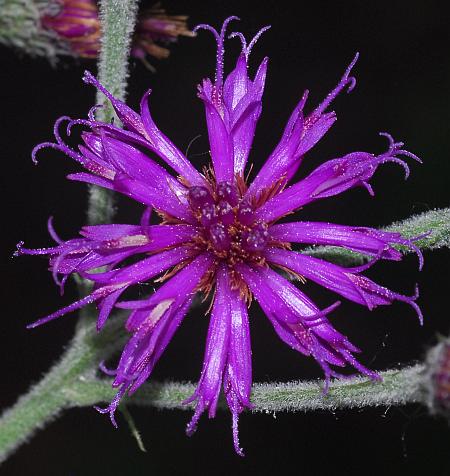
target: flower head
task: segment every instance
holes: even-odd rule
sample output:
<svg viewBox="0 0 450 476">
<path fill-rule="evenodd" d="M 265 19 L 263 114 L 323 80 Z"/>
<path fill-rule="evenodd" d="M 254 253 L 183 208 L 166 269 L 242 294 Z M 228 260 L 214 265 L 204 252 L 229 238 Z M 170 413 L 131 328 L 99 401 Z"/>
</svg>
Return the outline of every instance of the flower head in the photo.
<svg viewBox="0 0 450 476">
<path fill-rule="evenodd" d="M 428 395 L 428 406 L 433 413 L 440 413 L 445 416 L 450 416 L 450 343 L 449 339 L 442 339 L 437 345 L 429 350 L 427 358 L 427 371 L 428 383 L 427 387 Z"/>
<path fill-rule="evenodd" d="M 43 27 L 56 33 L 56 35 L 66 42 L 71 52 L 77 57 L 90 58 L 97 58 L 100 48 L 100 23 L 97 2 L 93 0 L 52 0 L 49 6 L 42 16 L 41 21 Z M 187 16 L 181 15 L 168 15 L 164 9 L 157 7 L 153 7 L 143 11 L 139 14 L 133 39 L 131 55 L 136 58 L 140 59 L 148 66 L 152 68 L 146 60 L 147 55 L 160 59 L 169 57 L 170 52 L 165 45 L 176 41 L 179 36 L 191 36 L 195 34 L 187 28 Z"/>
<path fill-rule="evenodd" d="M 47 29 L 55 32 L 58 36 L 66 41 L 75 56 L 87 58 L 96 58 L 100 47 L 100 25 L 98 17 L 98 9 L 95 0 L 54 0 L 43 15 L 41 19 L 42 26 Z"/>
<path fill-rule="evenodd" d="M 133 40 L 131 55 L 144 61 L 147 55 L 160 59 L 167 58 L 171 52 L 166 46 L 171 43 L 175 42 L 179 36 L 184 36 L 191 37 L 196 35 L 187 27 L 188 16 L 182 15 L 168 15 L 164 9 L 156 6 L 142 12 L 139 16 Z"/>
<path fill-rule="evenodd" d="M 416 251 L 422 266 L 422 256 L 414 244 L 397 233 L 382 232 L 375 229 L 316 222 L 294 221 L 278 225 L 277 221 L 308 203 L 335 195 L 357 186 L 364 186 L 373 195 L 369 182 L 379 165 L 389 162 L 399 163 L 408 173 L 408 166 L 401 157 L 417 158 L 386 134 L 389 144 L 387 151 L 379 155 L 363 152 L 355 152 L 326 162 L 301 181 L 289 184 L 304 156 L 330 128 L 337 118 L 328 108 L 339 92 L 354 88 L 355 80 L 351 75 L 356 56 L 335 88 L 319 106 L 305 114 L 307 91 L 291 115 L 278 144 L 252 182 L 246 182 L 245 171 L 257 123 L 260 115 L 268 60 L 264 58 L 252 79 L 248 73 L 248 58 L 263 29 L 248 43 L 240 32 L 229 35 L 241 39 L 242 49 L 232 73 L 225 75 L 223 68 L 224 44 L 227 27 L 235 17 L 226 20 L 220 32 L 207 25 L 197 26 L 213 33 L 218 47 L 215 79 L 202 80 L 198 94 L 205 107 L 212 163 L 203 173 L 197 171 L 185 156 L 155 125 L 148 106 L 149 90 L 143 97 L 139 114 L 114 97 L 88 72 L 83 81 L 95 86 L 109 98 L 125 129 L 97 121 L 91 111 L 87 120 L 62 117 L 55 124 L 56 143 L 39 144 L 33 151 L 33 160 L 40 149 L 50 147 L 60 150 L 81 164 L 87 170 L 69 175 L 70 179 L 97 185 L 125 194 L 146 206 L 140 225 L 112 224 L 83 227 L 79 238 L 63 241 L 57 236 L 49 222 L 50 235 L 57 241 L 55 247 L 33 250 L 19 246 L 18 253 L 47 255 L 56 282 L 62 289 L 68 276 L 75 272 L 94 283 L 93 291 L 86 297 L 34 323 L 30 328 L 45 323 L 94 301 L 99 308 L 98 329 L 102 327 L 114 307 L 131 310 L 125 327 L 131 335 L 114 372 L 113 386 L 118 388 L 117 396 L 106 409 L 115 425 L 114 413 L 123 395 L 133 393 L 146 380 L 186 314 L 195 294 L 201 293 L 212 300 L 204 362 L 197 388 L 188 402 L 196 402 L 195 413 L 187 428 L 187 434 L 193 434 L 203 411 L 214 417 L 221 387 L 232 414 L 234 446 L 238 454 L 242 454 L 238 438 L 238 417 L 245 408 L 251 408 L 252 368 L 248 308 L 253 298 L 257 300 L 280 338 L 293 349 L 316 360 L 325 373 L 326 390 L 331 377 L 340 377 L 336 369 L 349 365 L 376 381 L 379 375 L 358 362 L 354 355 L 360 350 L 332 326 L 328 316 L 340 303 L 321 310 L 279 270 L 315 282 L 345 298 L 371 309 L 398 300 L 410 304 L 422 320 L 416 301 L 417 295 L 407 296 L 391 291 L 361 274 L 380 259 L 398 261 L 403 257 L 395 247 L 402 244 Z M 372 257 L 365 266 L 346 268 L 291 250 L 291 243 L 330 245 L 346 248 Z M 68 121 L 67 132 L 76 124 L 88 127 L 77 150 L 70 149 L 60 137 L 59 128 L 63 121 Z M 120 300 L 122 294 L 137 283 L 154 280 L 162 285 L 146 299 Z M 159 225 L 150 225 L 152 209 L 162 218 Z"/>
</svg>

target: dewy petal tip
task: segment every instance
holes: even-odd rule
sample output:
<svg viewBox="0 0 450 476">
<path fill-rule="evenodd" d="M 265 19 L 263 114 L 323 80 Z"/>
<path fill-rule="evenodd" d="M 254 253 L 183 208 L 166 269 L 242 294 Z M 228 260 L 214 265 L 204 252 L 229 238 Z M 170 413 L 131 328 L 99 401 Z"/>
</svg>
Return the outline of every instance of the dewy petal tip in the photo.
<svg viewBox="0 0 450 476">
<path fill-rule="evenodd" d="M 398 294 L 366 278 L 362 273 L 380 260 L 400 261 L 402 257 L 398 246 L 416 251 L 422 268 L 423 258 L 414 241 L 424 236 L 408 239 L 400 235 L 369 228 L 303 221 L 276 224 L 279 219 L 313 201 L 330 197 L 355 187 L 364 186 L 373 195 L 370 181 L 378 166 L 387 162 L 399 163 L 409 174 L 409 168 L 401 156 L 421 160 L 384 132 L 389 144 L 386 153 L 354 152 L 324 163 L 298 183 L 290 183 L 306 154 L 327 132 L 337 119 L 335 113 L 325 111 L 339 93 L 353 90 L 355 78 L 350 74 L 358 58 L 357 53 L 336 86 L 310 114 L 304 114 L 308 91 L 303 96 L 290 116 L 279 143 L 252 183 L 248 184 L 247 162 L 262 107 L 267 60 L 263 60 L 252 78 L 248 71 L 248 57 L 259 38 L 269 27 L 262 28 L 248 44 L 242 32 L 233 32 L 227 37 L 240 39 L 243 48 L 230 74 L 224 74 L 225 37 L 228 23 L 239 18 L 233 16 L 226 19 L 219 32 L 210 25 L 200 24 L 194 30 L 206 29 L 213 34 L 217 43 L 215 79 L 205 79 L 199 87 L 199 97 L 204 102 L 212 163 L 203 176 L 157 126 L 151 115 L 148 100 L 150 89 L 143 95 L 139 114 L 112 96 L 89 71 L 84 72 L 83 81 L 94 86 L 109 98 L 125 129 L 95 120 L 96 105 L 89 111 L 87 119 L 58 118 L 54 128 L 55 142 L 38 144 L 32 151 L 33 162 L 40 150 L 48 147 L 63 152 L 86 170 L 68 175 L 71 179 L 94 184 L 123 194 L 144 205 L 145 211 L 138 224 L 109 224 L 83 227 L 78 237 L 65 241 L 56 234 L 50 218 L 48 224 L 49 234 L 57 244 L 49 248 L 27 249 L 19 242 L 15 255 L 47 255 L 55 282 L 62 288 L 69 276 L 77 274 L 95 284 L 91 294 L 27 326 L 33 328 L 95 302 L 99 310 L 97 325 L 101 330 L 114 308 L 128 309 L 130 313 L 124 328 L 131 334 L 115 370 L 108 370 L 100 363 L 100 369 L 114 378 L 112 386 L 119 390 L 108 407 L 95 409 L 108 415 L 116 428 L 115 412 L 122 398 L 133 393 L 150 377 L 156 364 L 186 315 L 195 295 L 211 296 L 211 311 L 202 369 L 195 393 L 183 403 L 195 403 L 195 410 L 185 432 L 194 434 L 203 412 L 214 418 L 220 394 L 224 394 L 231 413 L 233 444 L 237 455 L 244 456 L 239 440 L 238 423 L 240 413 L 251 408 L 252 365 L 248 308 L 253 298 L 257 300 L 281 340 L 300 353 L 314 358 L 324 373 L 324 394 L 333 378 L 346 378 L 334 369 L 349 366 L 375 381 L 379 375 L 358 362 L 353 355 L 361 351 L 333 326 L 329 318 L 340 302 L 321 310 L 301 290 L 275 270 L 282 270 L 300 280 L 309 279 L 347 299 L 370 309 L 399 300 L 411 304 L 423 323 L 423 316 L 417 303 L 418 289 L 413 297 Z M 291 243 L 337 246 L 370 256 L 370 263 L 359 267 L 346 268 L 290 250 Z M 58 130 L 64 121 L 68 121 L 66 130 L 69 135 L 74 124 L 90 129 L 81 134 L 82 141 L 75 150 L 66 145 Z M 119 300 L 123 292 L 145 282 L 158 284 L 156 291 L 135 301 Z M 160 217 L 159 225 L 150 223 L 151 210 Z"/>
</svg>

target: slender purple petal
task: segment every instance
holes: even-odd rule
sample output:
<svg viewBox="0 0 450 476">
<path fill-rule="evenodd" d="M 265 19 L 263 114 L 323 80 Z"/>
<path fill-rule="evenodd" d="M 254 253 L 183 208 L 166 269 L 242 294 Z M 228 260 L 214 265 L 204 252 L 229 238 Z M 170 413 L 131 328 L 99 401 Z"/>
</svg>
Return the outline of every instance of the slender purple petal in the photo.
<svg viewBox="0 0 450 476">
<path fill-rule="evenodd" d="M 126 247 L 127 243 L 131 246 L 136 244 L 131 241 L 136 237 L 146 237 L 146 241 L 151 243 L 152 248 L 145 248 L 145 251 L 150 251 L 185 242 L 190 241 L 197 232 L 196 228 L 191 225 L 184 224 L 176 225 L 148 225 L 144 226 L 138 225 L 131 225 L 113 224 L 111 225 L 103 225 L 85 226 L 80 230 L 80 235 L 92 240 L 107 241 L 111 244 L 111 240 L 118 240 L 112 242 Z"/>
<path fill-rule="evenodd" d="M 287 181 L 292 177 L 300 165 L 303 155 L 311 149 L 327 132 L 337 119 L 334 112 L 324 113 L 327 108 L 340 92 L 348 86 L 348 93 L 352 90 L 355 84 L 355 80 L 350 73 L 358 58 L 358 54 L 356 54 L 337 86 L 317 108 L 305 119 L 303 114 L 303 110 L 309 91 L 305 92 L 301 100 L 292 113 L 279 144 L 263 166 L 255 179 L 250 186 L 249 193 L 256 195 L 286 174 Z"/>
<path fill-rule="evenodd" d="M 120 288 L 115 291 L 102 300 L 98 306 L 99 313 L 97 320 L 97 331 L 101 330 L 110 314 L 113 308 L 120 296 L 125 290 L 125 288 Z"/>
<path fill-rule="evenodd" d="M 347 298 L 353 301 L 366 306 L 370 309 L 372 309 L 379 305 L 388 305 L 397 300 L 405 302 L 411 305 L 416 310 L 421 324 L 423 319 L 420 309 L 415 302 L 418 296 L 417 292 L 411 297 L 399 294 L 375 283 L 366 277 L 356 273 L 351 269 L 345 268 L 313 257 L 307 256 L 301 253 L 272 248 L 266 250 L 265 255 L 268 261 L 275 264 L 283 266 Z"/>
<path fill-rule="evenodd" d="M 356 186 L 365 186 L 373 196 L 373 192 L 368 182 L 372 177 L 379 165 L 388 162 L 394 162 L 399 164 L 405 169 L 407 178 L 409 171 L 407 164 L 396 155 L 406 155 L 404 151 L 399 149 L 397 144 L 391 142 L 387 152 L 378 156 L 363 152 L 355 152 L 340 158 L 331 160 L 318 167 L 309 176 L 277 195 L 262 206 L 257 212 L 257 217 L 269 221 L 277 220 L 286 214 L 306 204 L 316 200 L 336 195 Z"/>
<path fill-rule="evenodd" d="M 227 367 L 228 380 L 232 387 L 233 392 L 235 393 L 241 404 L 250 407 L 250 397 L 252 376 L 250 330 L 249 326 L 247 306 L 243 300 L 239 298 L 238 292 L 234 291 L 228 291 L 231 309 L 231 327 L 229 353 Z"/>
<path fill-rule="evenodd" d="M 151 310 L 162 302 L 171 303 L 170 305 L 176 306 L 189 295 L 195 292 L 196 287 L 201 278 L 212 264 L 212 256 L 208 253 L 202 253 L 173 277 L 164 284 L 154 293 L 148 298 L 135 301 L 127 301 L 118 303 L 116 307 L 127 309 L 133 309 L 136 313 L 132 313 L 127 321 L 126 326 L 127 330 L 132 331 L 137 330 L 145 319 L 147 319 Z"/>
<path fill-rule="evenodd" d="M 307 99 L 308 91 L 306 91 L 301 100 L 292 113 L 285 127 L 281 140 L 267 160 L 258 174 L 249 187 L 248 194 L 256 195 L 264 189 L 268 187 L 285 174 L 291 164 L 292 160 L 300 142 L 304 129 L 304 121 L 303 108 Z"/>
<path fill-rule="evenodd" d="M 153 252 L 190 241 L 196 235 L 196 229 L 189 225 L 156 225 L 148 226 L 120 225 L 100 225 L 83 227 L 80 234 L 86 238 L 70 240 L 52 248 L 43 248 L 35 250 L 24 248 L 23 243 L 19 244 L 16 254 L 47 255 L 51 256 L 50 263 L 56 282 L 60 282 L 56 278 L 57 274 L 67 275 L 76 272 L 82 273 L 107 265 L 116 264 L 131 256 L 141 253 Z"/>
<path fill-rule="evenodd" d="M 79 300 L 61 309 L 56 312 L 51 314 L 32 323 L 27 326 L 28 329 L 34 328 L 67 314 L 86 306 L 87 305 L 97 301 L 106 297 L 120 288 L 124 287 L 124 285 L 112 285 L 106 286 L 97 289 L 90 294 Z"/>
<path fill-rule="evenodd" d="M 192 253 L 189 249 L 181 246 L 170 250 L 162 252 L 142 260 L 134 264 L 115 270 L 99 273 L 93 273 L 85 274 L 86 277 L 98 284 L 113 284 L 126 283 L 127 286 L 150 279 L 156 275 L 173 266 L 189 258 Z"/>
<path fill-rule="evenodd" d="M 217 285 L 213 308 L 211 313 L 202 372 L 196 389 L 193 395 L 183 403 L 189 403 L 197 400 L 196 410 L 193 417 L 187 427 L 186 431 L 189 436 L 195 432 L 198 421 L 203 411 L 208 410 L 210 419 L 215 416 L 216 408 L 225 367 L 227 360 L 230 335 L 231 319 L 231 312 L 227 289 L 229 288 L 228 278 L 228 273 L 225 266 L 221 266 L 217 274 Z"/>
<path fill-rule="evenodd" d="M 231 327 L 230 332 L 228 358 L 223 378 L 223 386 L 226 399 L 229 407 L 232 413 L 232 423 L 234 447 L 237 454 L 244 456 L 243 451 L 239 444 L 238 423 L 240 413 L 246 408 L 253 408 L 250 398 L 252 381 L 251 347 L 249 326 L 247 308 L 245 303 L 239 296 L 237 292 L 229 290 L 229 298 L 231 309 Z"/>
<path fill-rule="evenodd" d="M 212 162 L 213 163 L 215 175 L 218 181 L 231 181 L 234 177 L 234 172 L 233 167 L 234 163 L 232 138 L 216 106 L 202 95 L 199 96 L 204 100 L 207 124 Z"/>
<path fill-rule="evenodd" d="M 112 387 L 119 387 L 119 390 L 114 398 L 108 407 L 102 408 L 95 406 L 94 408 L 101 413 L 109 413 L 113 426 L 118 427 L 115 418 L 115 412 L 121 400 L 127 391 L 130 396 L 150 375 L 155 365 L 164 351 L 186 314 L 191 304 L 192 299 L 186 299 L 185 302 L 174 315 L 167 313 L 159 322 L 156 328 L 150 333 L 143 336 L 139 335 L 140 340 L 134 335 L 130 340 L 124 349 L 118 369 L 113 372 L 116 376 Z M 128 373 L 132 366 L 134 373 Z"/>
<path fill-rule="evenodd" d="M 98 241 L 115 240 L 121 239 L 128 236 L 141 235 L 145 234 L 144 227 L 138 225 L 118 224 L 106 224 L 104 225 L 100 225 L 84 226 L 81 230 L 79 234 L 88 239 Z"/>
<path fill-rule="evenodd" d="M 201 175 L 175 145 L 158 129 L 151 116 L 148 105 L 148 98 L 151 91 L 148 91 L 143 97 L 141 101 L 141 114 L 142 122 L 145 133 L 145 137 L 150 141 L 153 150 L 177 172 L 188 180 L 191 185 L 204 185 L 204 179 Z"/>
<path fill-rule="evenodd" d="M 234 173 L 243 174 L 252 144 L 257 123 L 262 110 L 261 102 L 264 90 L 265 80 L 267 70 L 268 58 L 265 58 L 258 69 L 253 82 L 247 76 L 247 66 L 245 58 L 241 55 L 235 70 L 235 75 L 232 73 L 228 76 L 224 86 L 224 102 L 229 111 L 231 135 L 232 135 L 234 162 Z"/>
<path fill-rule="evenodd" d="M 339 225 L 330 223 L 310 222 L 291 222 L 272 226 L 269 230 L 270 235 L 273 240 L 284 242 L 294 242 L 317 245 L 330 245 L 344 247 L 356 252 L 391 260 L 401 260 L 402 254 L 391 245 L 399 244 L 406 246 L 414 250 L 417 254 L 419 258 L 420 269 L 423 263 L 423 257 L 421 251 L 414 245 L 412 241 L 402 237 L 400 233 L 385 232 L 370 228 Z"/>
<path fill-rule="evenodd" d="M 294 349 L 300 352 L 314 357 L 325 372 L 326 380 L 326 390 L 330 376 L 340 376 L 329 365 L 333 365 L 341 367 L 349 363 L 360 371 L 375 379 L 379 378 L 377 374 L 364 367 L 355 360 L 351 353 L 360 351 L 349 342 L 347 338 L 334 329 L 324 315 L 336 306 L 322 312 L 301 292 L 281 276 L 270 269 L 253 269 L 245 265 L 240 265 L 237 267 L 274 327 L 279 337 Z"/>
</svg>

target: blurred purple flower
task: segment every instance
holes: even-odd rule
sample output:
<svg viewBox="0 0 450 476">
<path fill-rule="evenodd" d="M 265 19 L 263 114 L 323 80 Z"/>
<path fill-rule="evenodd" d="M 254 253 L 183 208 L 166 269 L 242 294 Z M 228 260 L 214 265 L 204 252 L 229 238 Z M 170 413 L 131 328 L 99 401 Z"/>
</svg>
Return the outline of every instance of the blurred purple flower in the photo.
<svg viewBox="0 0 450 476">
<path fill-rule="evenodd" d="M 443 340 L 435 349 L 429 352 L 428 363 L 431 368 L 430 376 L 430 380 L 432 391 L 432 399 L 430 402 L 434 412 L 439 412 L 445 415 L 450 415 L 450 342 L 447 340 Z"/>
<path fill-rule="evenodd" d="M 304 179 L 287 187 L 304 156 L 337 120 L 334 112 L 327 112 L 329 105 L 342 90 L 354 88 L 355 79 L 350 75 L 356 56 L 333 91 L 310 114 L 304 114 L 307 91 L 292 113 L 278 144 L 251 184 L 247 185 L 244 173 L 261 107 L 268 59 L 263 59 L 253 79 L 248 76 L 247 65 L 252 47 L 266 28 L 262 29 L 248 45 L 241 33 L 231 33 L 242 41 L 242 49 L 233 72 L 223 77 L 224 38 L 231 16 L 224 23 L 220 33 L 207 24 L 197 26 L 213 33 L 218 46 L 215 80 L 204 79 L 199 87 L 199 96 L 205 106 L 212 165 L 200 173 L 154 123 L 148 107 L 149 90 L 143 97 L 139 114 L 114 97 L 88 72 L 83 81 L 94 85 L 108 97 L 125 129 L 97 121 L 92 110 L 87 120 L 62 117 L 55 124 L 56 143 L 42 143 L 33 150 L 33 160 L 40 149 L 50 147 L 62 151 L 81 164 L 88 171 L 71 174 L 69 178 L 121 192 L 147 207 L 139 225 L 112 224 L 83 227 L 78 238 L 67 241 L 58 238 L 50 221 L 49 231 L 58 244 L 51 248 L 32 250 L 19 245 L 18 254 L 48 255 L 55 280 L 62 288 L 68 276 L 75 273 L 95 283 L 93 290 L 88 296 L 30 325 L 35 327 L 95 301 L 99 310 L 97 327 L 101 329 L 114 306 L 132 310 L 125 327 L 132 334 L 115 369 L 113 386 L 119 389 L 116 397 L 106 409 L 115 425 L 114 413 L 123 395 L 132 393 L 147 379 L 187 312 L 195 294 L 199 292 L 207 297 L 213 290 L 212 307 L 203 367 L 197 389 L 187 402 L 196 402 L 196 411 L 186 430 L 189 435 L 195 431 L 199 418 L 204 411 L 214 418 L 221 387 L 233 417 L 233 436 L 236 453 L 243 455 L 238 438 L 238 416 L 244 409 L 253 407 L 250 400 L 252 377 L 250 334 L 247 309 L 253 297 L 257 300 L 280 338 L 292 348 L 316 359 L 325 374 L 326 392 L 330 378 L 342 376 L 332 367 L 351 366 L 376 381 L 379 376 L 359 363 L 354 356 L 360 350 L 332 326 L 327 316 L 340 302 L 322 310 L 275 268 L 315 282 L 348 299 L 371 309 L 398 300 L 411 304 L 422 321 L 421 311 L 415 302 L 417 296 L 404 296 L 377 284 L 361 274 L 379 259 L 400 261 L 403 255 L 394 247 L 401 244 L 415 250 L 422 266 L 422 255 L 412 242 L 395 233 L 384 232 L 369 228 L 310 222 L 274 223 L 306 204 L 363 185 L 373 195 L 369 182 L 379 165 L 388 162 L 400 163 L 408 174 L 408 167 L 399 155 L 418 159 L 386 134 L 390 144 L 386 152 L 378 156 L 365 152 L 357 152 L 325 162 Z M 330 245 L 346 248 L 373 257 L 365 266 L 346 268 L 291 250 L 291 243 Z M 119 301 L 120 296 L 133 285 L 150 280 L 164 272 L 156 281 L 165 283 L 147 299 Z M 67 134 L 76 123 L 89 127 L 91 131 L 82 133 L 83 143 L 76 152 L 65 144 L 58 133 L 62 121 L 68 121 Z M 158 225 L 150 225 L 151 209 L 155 210 L 162 220 Z M 171 169 L 173 175 L 157 162 Z"/>
<path fill-rule="evenodd" d="M 66 41 L 74 55 L 86 58 L 96 58 L 100 47 L 100 25 L 98 17 L 98 8 L 95 0 L 51 0 L 47 8 L 41 18 L 41 24 L 45 29 L 54 31 L 56 35 Z"/>
<path fill-rule="evenodd" d="M 52 31 L 67 44 L 74 56 L 85 58 L 97 58 L 100 50 L 100 42 L 101 32 L 98 7 L 96 0 L 50 0 L 49 5 L 41 17 L 42 27 Z M 176 41 L 179 36 L 192 36 L 196 35 L 187 26 L 187 15 L 168 15 L 165 10 L 158 6 L 154 6 L 139 13 L 133 38 L 131 52 L 132 56 L 142 60 L 149 68 L 153 69 L 146 59 L 147 54 L 160 60 L 171 55 L 167 45 Z"/>
</svg>

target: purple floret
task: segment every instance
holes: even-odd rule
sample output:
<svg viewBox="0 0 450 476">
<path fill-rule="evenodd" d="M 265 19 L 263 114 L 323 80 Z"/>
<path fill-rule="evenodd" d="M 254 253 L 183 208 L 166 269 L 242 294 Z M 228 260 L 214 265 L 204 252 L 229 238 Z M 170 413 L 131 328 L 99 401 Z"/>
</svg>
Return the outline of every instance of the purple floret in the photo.
<svg viewBox="0 0 450 476">
<path fill-rule="evenodd" d="M 343 377 L 336 369 L 349 366 L 374 380 L 380 380 L 378 374 L 358 362 L 354 355 L 361 351 L 334 328 L 328 317 L 340 302 L 322 310 L 280 272 L 288 273 L 302 280 L 308 279 L 345 298 L 371 309 L 401 300 L 414 308 L 422 323 L 422 314 L 416 302 L 418 291 L 410 297 L 390 290 L 364 276 L 363 272 L 380 260 L 402 260 L 399 246 L 415 250 L 422 268 L 423 258 L 414 241 L 393 233 L 368 228 L 307 221 L 276 222 L 309 203 L 336 195 L 357 186 L 363 186 L 373 195 L 370 181 L 379 166 L 388 162 L 398 163 L 409 173 L 405 158 L 420 159 L 384 133 L 389 142 L 388 151 L 379 155 L 358 151 L 325 162 L 298 183 L 289 184 L 305 155 L 336 122 L 336 113 L 326 110 L 341 91 L 352 91 L 356 83 L 350 72 L 358 59 L 357 54 L 337 85 L 321 104 L 308 114 L 304 113 L 308 92 L 304 94 L 288 121 L 280 141 L 252 183 L 248 184 L 245 171 L 262 105 L 268 58 L 263 60 L 252 79 L 248 75 L 248 58 L 255 43 L 268 28 L 263 28 L 248 44 L 241 32 L 228 35 L 241 40 L 242 50 L 231 73 L 225 76 L 223 64 L 227 26 L 236 17 L 229 17 L 219 32 L 207 24 L 196 27 L 212 32 L 217 42 L 217 64 L 214 81 L 205 78 L 197 90 L 205 108 L 212 164 L 201 174 L 156 125 L 151 116 L 148 104 L 149 91 L 143 97 L 139 114 L 115 98 L 87 71 L 84 81 L 95 86 L 107 96 L 123 125 L 124 129 L 95 120 L 93 108 L 85 119 L 60 118 L 55 125 L 56 142 L 39 144 L 32 152 L 34 162 L 39 149 L 50 147 L 60 150 L 84 167 L 85 171 L 70 174 L 68 178 L 115 190 L 143 204 L 145 209 L 140 225 L 112 224 L 82 227 L 80 237 L 65 241 L 59 239 L 49 220 L 49 232 L 57 244 L 51 248 L 31 249 L 18 245 L 17 254 L 44 255 L 50 257 L 50 269 L 62 292 L 66 278 L 75 273 L 92 282 L 94 287 L 89 295 L 30 325 L 35 327 L 96 301 L 99 311 L 97 326 L 100 330 L 115 307 L 130 310 L 125 327 L 130 336 L 115 370 L 101 369 L 114 377 L 113 386 L 119 391 L 108 407 L 98 411 L 109 414 L 115 426 L 114 414 L 123 396 L 135 392 L 150 376 L 155 365 L 181 323 L 197 292 L 212 303 L 202 372 L 195 393 L 184 403 L 195 403 L 195 412 L 187 428 L 188 435 L 194 434 L 203 412 L 214 418 L 221 391 L 232 413 L 233 440 L 236 453 L 243 455 L 238 436 L 238 418 L 243 409 L 251 408 L 252 365 L 248 309 L 253 298 L 257 300 L 281 340 L 298 352 L 313 357 L 324 371 L 326 392 L 331 378 Z M 347 268 L 291 250 L 291 243 L 338 246 L 363 254 L 370 260 L 360 267 Z M 123 296 L 131 286 L 152 281 L 162 284 L 152 295 L 137 300 L 128 300 Z M 87 126 L 77 150 L 71 149 L 62 138 L 58 129 L 67 121 L 67 135 L 75 125 Z M 149 225 L 152 209 L 160 216 L 161 224 Z"/>
</svg>

